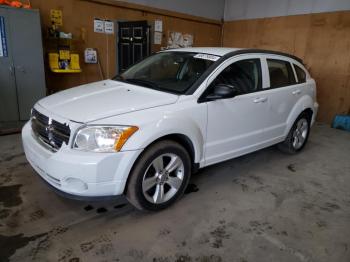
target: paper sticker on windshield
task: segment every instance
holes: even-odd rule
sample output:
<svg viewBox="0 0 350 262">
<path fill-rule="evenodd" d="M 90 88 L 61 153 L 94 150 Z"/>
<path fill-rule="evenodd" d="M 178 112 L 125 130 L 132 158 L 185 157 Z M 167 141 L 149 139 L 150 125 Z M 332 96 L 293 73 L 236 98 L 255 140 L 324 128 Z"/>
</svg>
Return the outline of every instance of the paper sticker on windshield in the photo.
<svg viewBox="0 0 350 262">
<path fill-rule="evenodd" d="M 221 58 L 218 56 L 207 54 L 198 54 L 194 56 L 194 58 L 203 59 L 212 61 L 216 61 Z"/>
</svg>

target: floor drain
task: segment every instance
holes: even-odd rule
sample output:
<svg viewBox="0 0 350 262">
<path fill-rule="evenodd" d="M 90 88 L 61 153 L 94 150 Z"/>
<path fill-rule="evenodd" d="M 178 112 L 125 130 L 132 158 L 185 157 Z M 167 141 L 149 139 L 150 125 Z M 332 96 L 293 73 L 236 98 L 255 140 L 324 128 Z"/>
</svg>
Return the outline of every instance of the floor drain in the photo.
<svg viewBox="0 0 350 262">
<path fill-rule="evenodd" d="M 85 212 L 86 211 L 89 211 L 93 209 L 94 207 L 90 205 L 88 205 L 84 207 Z"/>
<path fill-rule="evenodd" d="M 99 208 L 95 211 L 98 213 L 104 213 L 108 211 L 106 208 L 102 207 L 100 208 Z"/>
<path fill-rule="evenodd" d="M 125 204 L 121 204 L 114 206 L 115 209 L 119 209 L 124 207 L 125 206 L 127 205 Z"/>
</svg>

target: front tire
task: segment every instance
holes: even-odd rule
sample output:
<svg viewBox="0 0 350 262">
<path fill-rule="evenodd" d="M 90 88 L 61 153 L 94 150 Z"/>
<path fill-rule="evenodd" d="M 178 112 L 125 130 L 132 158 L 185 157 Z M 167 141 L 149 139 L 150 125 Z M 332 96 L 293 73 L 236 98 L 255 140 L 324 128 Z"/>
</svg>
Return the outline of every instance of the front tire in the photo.
<svg viewBox="0 0 350 262">
<path fill-rule="evenodd" d="M 302 113 L 297 119 L 293 125 L 289 133 L 284 142 L 281 143 L 277 145 L 280 150 L 281 151 L 288 154 L 295 154 L 302 150 L 306 144 L 309 136 L 310 130 L 310 124 L 311 120 L 310 116 L 306 113 Z"/>
<path fill-rule="evenodd" d="M 168 207 L 173 204 L 176 200 L 182 196 L 188 184 L 191 174 L 191 159 L 186 149 L 176 142 L 169 140 L 164 140 L 151 145 L 141 156 L 137 161 L 132 169 L 127 187 L 126 197 L 130 203 L 140 210 L 157 211 Z"/>
</svg>

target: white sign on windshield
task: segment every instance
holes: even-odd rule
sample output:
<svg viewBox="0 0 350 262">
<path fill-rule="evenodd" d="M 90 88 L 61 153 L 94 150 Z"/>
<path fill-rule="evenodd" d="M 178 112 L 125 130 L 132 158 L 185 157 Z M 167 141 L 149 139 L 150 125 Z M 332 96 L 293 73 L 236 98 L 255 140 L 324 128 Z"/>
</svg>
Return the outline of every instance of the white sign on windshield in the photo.
<svg viewBox="0 0 350 262">
<path fill-rule="evenodd" d="M 194 58 L 203 59 L 212 61 L 216 61 L 221 58 L 218 56 L 213 55 L 209 54 L 198 54 L 194 56 Z"/>
</svg>

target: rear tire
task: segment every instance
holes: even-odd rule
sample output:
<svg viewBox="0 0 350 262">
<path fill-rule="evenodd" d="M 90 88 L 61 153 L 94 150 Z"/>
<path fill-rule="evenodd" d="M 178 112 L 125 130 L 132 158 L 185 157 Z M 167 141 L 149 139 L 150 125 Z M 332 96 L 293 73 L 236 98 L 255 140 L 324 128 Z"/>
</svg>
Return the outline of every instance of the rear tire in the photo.
<svg viewBox="0 0 350 262">
<path fill-rule="evenodd" d="M 297 118 L 293 125 L 284 142 L 281 143 L 277 145 L 278 149 L 283 152 L 289 154 L 295 154 L 299 152 L 303 149 L 307 142 L 309 136 L 311 119 L 310 115 L 304 112 Z"/>
<path fill-rule="evenodd" d="M 156 143 L 145 150 L 145 151 L 136 162 L 130 174 L 127 189 L 126 196 L 129 202 L 139 210 L 158 211 L 166 208 L 173 204 L 178 199 L 182 196 L 188 184 L 191 174 L 191 159 L 186 149 L 176 142 L 169 140 L 165 140 Z"/>
</svg>

